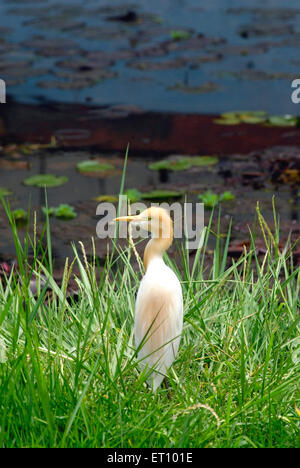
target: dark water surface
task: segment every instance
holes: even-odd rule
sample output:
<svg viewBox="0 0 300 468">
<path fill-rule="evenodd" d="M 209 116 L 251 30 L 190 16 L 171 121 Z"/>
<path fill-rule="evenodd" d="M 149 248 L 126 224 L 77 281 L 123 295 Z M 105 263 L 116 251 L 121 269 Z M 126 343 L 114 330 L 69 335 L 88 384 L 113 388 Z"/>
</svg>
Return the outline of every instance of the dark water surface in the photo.
<svg viewBox="0 0 300 468">
<path fill-rule="evenodd" d="M 279 215 L 283 243 L 287 239 L 291 230 L 294 241 L 300 235 L 299 214 L 299 192 L 293 180 L 285 184 L 274 168 L 279 167 L 283 158 L 289 159 L 291 165 L 299 162 L 297 150 L 285 149 L 281 147 L 259 153 L 251 152 L 248 156 L 238 154 L 220 158 L 216 165 L 205 167 L 193 167 L 184 171 L 159 173 L 148 168 L 153 159 L 148 157 L 129 157 L 125 189 L 135 188 L 144 193 L 157 188 L 180 191 L 187 200 L 194 203 L 198 201 L 198 194 L 202 194 L 209 190 L 219 194 L 229 190 L 234 194 L 235 200 L 222 203 L 221 229 L 224 235 L 227 231 L 231 219 L 233 219 L 232 241 L 230 245 L 232 257 L 239 257 L 243 250 L 243 243 L 249 241 L 249 228 L 256 230 L 254 219 L 257 201 L 259 199 L 261 212 L 274 229 L 272 199 L 275 194 L 276 209 Z M 22 208 L 27 209 L 30 199 L 31 211 L 37 211 L 38 233 L 41 233 L 45 218 L 40 209 L 45 205 L 44 189 L 25 186 L 23 182 L 25 177 L 40 173 L 53 173 L 59 176 L 68 176 L 68 183 L 60 187 L 48 188 L 47 193 L 49 206 L 57 206 L 61 203 L 67 203 L 74 207 L 78 215 L 74 220 L 67 221 L 51 218 L 51 226 L 53 250 L 57 265 L 61 265 L 66 255 L 72 257 L 71 242 L 83 241 L 89 254 L 92 250 L 90 239 L 92 235 L 96 240 L 97 255 L 104 261 L 107 251 L 107 241 L 96 238 L 96 226 L 100 218 L 95 215 L 98 203 L 95 197 L 118 194 L 121 182 L 122 162 L 122 154 L 102 154 L 96 153 L 92 155 L 115 163 L 116 171 L 109 175 L 88 176 L 80 174 L 76 168 L 77 163 L 90 157 L 92 153 L 82 150 L 54 150 L 27 156 L 21 160 L 27 163 L 27 168 L 11 171 L 8 167 L 0 171 L 0 186 L 12 189 L 13 193 L 9 198 L 12 209 Z M 14 249 L 10 231 L 3 208 L 0 208 L 1 237 L 0 250 L 2 259 L 14 258 Z M 25 235 L 26 227 L 19 226 L 21 240 Z M 207 226 L 210 214 L 209 208 L 205 212 L 205 221 Z M 262 241 L 260 254 L 265 251 Z M 213 229 L 216 233 L 216 215 Z M 31 215 L 31 227 L 34 221 Z M 297 262 L 300 257 L 298 252 Z"/>
<path fill-rule="evenodd" d="M 98 105 L 132 104 L 146 110 L 206 113 L 218 113 L 235 109 L 263 109 L 273 113 L 298 113 L 297 106 L 291 102 L 291 80 L 298 77 L 300 59 L 299 55 L 300 35 L 300 5 L 291 0 L 242 1 L 236 0 L 158 0 L 131 2 L 127 0 L 88 0 L 84 1 L 68 0 L 59 2 L 55 0 L 0 0 L 0 76 L 7 81 L 8 93 L 23 102 L 38 102 L 47 100 L 77 103 L 89 102 Z"/>
<path fill-rule="evenodd" d="M 71 241 L 83 240 L 88 250 L 91 236 L 96 236 L 96 197 L 118 194 L 126 145 L 131 143 L 125 189 L 136 188 L 143 192 L 157 188 L 182 191 L 189 201 L 197 202 L 199 195 L 209 190 L 218 194 L 230 190 L 236 198 L 222 205 L 222 231 L 226 232 L 231 216 L 234 220 L 230 253 L 237 258 L 243 251 L 243 243 L 249 239 L 249 225 L 253 226 L 257 199 L 267 222 L 273 223 L 272 198 L 275 194 L 284 242 L 292 229 L 294 240 L 299 234 L 299 186 L 300 136 L 298 127 L 286 128 L 251 125 L 225 126 L 213 124 L 217 113 L 235 110 L 264 110 L 272 114 L 299 114 L 298 106 L 291 102 L 291 81 L 300 76 L 300 4 L 289 0 L 258 1 L 218 0 L 207 1 L 191 0 L 112 1 L 0 0 L 0 77 L 7 83 L 8 103 L 0 106 L 0 186 L 11 190 L 10 202 L 13 209 L 32 207 L 38 214 L 38 233 L 42 231 L 44 219 L 41 208 L 44 204 L 44 189 L 24 186 L 24 179 L 30 175 L 51 173 L 68 177 L 68 183 L 60 187 L 47 189 L 50 207 L 69 202 L 79 215 L 72 221 L 52 220 L 53 253 L 59 263 L 63 263 L 65 255 L 72 255 Z M 175 154 L 184 155 L 219 155 L 218 163 L 210 167 L 195 167 L 179 172 L 159 172 L 149 169 L 149 162 Z M 76 168 L 77 162 L 100 156 L 106 162 L 117 161 L 117 169 L 113 174 L 92 177 L 80 174 Z M 0 260 L 15 257 L 11 234 L 2 207 L 0 213 Z M 48 142 L 54 136 L 58 146 L 51 150 L 30 151 L 24 154 L 18 146 L 13 152 L 7 150 L 9 142 Z M 106 254 L 106 242 L 97 239 L 97 255 L 103 259 Z M 25 227 L 20 227 L 20 236 L 25 235 Z M 206 223 L 211 212 L 206 209 Z"/>
</svg>

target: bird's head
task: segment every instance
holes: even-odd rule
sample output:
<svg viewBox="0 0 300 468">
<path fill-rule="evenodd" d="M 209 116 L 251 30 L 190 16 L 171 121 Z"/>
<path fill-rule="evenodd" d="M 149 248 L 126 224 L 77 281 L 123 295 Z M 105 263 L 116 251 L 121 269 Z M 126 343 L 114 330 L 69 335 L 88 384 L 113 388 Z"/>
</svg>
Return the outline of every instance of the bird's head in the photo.
<svg viewBox="0 0 300 468">
<path fill-rule="evenodd" d="M 138 226 L 142 229 L 146 231 L 150 232 L 153 238 L 160 238 L 173 239 L 173 223 L 168 212 L 164 209 L 159 207 L 150 207 L 143 211 L 137 215 L 119 217 L 113 221 L 123 221 L 133 223 Z"/>
</svg>

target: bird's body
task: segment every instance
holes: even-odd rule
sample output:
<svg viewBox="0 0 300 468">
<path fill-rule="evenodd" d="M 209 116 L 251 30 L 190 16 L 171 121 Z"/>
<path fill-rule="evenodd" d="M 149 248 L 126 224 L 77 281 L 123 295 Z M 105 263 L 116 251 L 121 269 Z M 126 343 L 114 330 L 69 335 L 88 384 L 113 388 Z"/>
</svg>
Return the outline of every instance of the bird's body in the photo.
<svg viewBox="0 0 300 468">
<path fill-rule="evenodd" d="M 135 341 L 141 368 L 147 372 L 147 381 L 155 393 L 164 378 L 168 369 L 172 364 L 177 354 L 182 330 L 183 318 L 183 303 L 181 286 L 176 274 L 164 263 L 163 254 L 172 244 L 173 236 L 172 222 L 167 212 L 159 207 L 147 209 L 139 215 L 121 218 L 117 220 L 139 223 L 144 229 L 148 229 L 152 233 L 152 238 L 148 243 L 145 250 L 144 261 L 146 272 L 141 282 L 136 299 L 135 318 Z"/>
<path fill-rule="evenodd" d="M 141 346 L 138 355 L 142 369 L 146 366 L 156 370 L 149 375 L 148 382 L 155 392 L 161 383 L 167 370 L 172 364 L 177 354 L 182 330 L 183 311 L 181 286 L 179 281 L 174 273 L 164 262 L 162 258 L 158 257 L 151 260 L 149 264 L 145 275 L 140 285 L 137 295 L 135 313 L 135 341 L 137 349 Z"/>
</svg>

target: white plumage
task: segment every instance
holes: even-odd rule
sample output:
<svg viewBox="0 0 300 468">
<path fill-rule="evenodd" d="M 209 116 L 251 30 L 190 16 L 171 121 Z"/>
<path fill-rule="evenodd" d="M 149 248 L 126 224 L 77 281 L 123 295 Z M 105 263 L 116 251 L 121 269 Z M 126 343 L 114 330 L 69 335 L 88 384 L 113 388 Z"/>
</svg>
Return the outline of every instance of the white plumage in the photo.
<svg viewBox="0 0 300 468">
<path fill-rule="evenodd" d="M 135 341 L 137 349 L 143 343 L 138 353 L 138 357 L 142 368 L 148 366 L 147 370 L 154 369 L 156 370 L 149 375 L 148 382 L 155 392 L 161 383 L 167 370 L 172 364 L 177 354 L 182 330 L 183 314 L 183 305 L 181 285 L 176 275 L 164 262 L 162 258 L 156 257 L 151 260 L 148 266 L 147 271 L 140 285 L 137 296 L 135 314 Z"/>
<path fill-rule="evenodd" d="M 156 207 L 150 207 L 137 216 L 120 217 L 115 220 L 132 222 L 151 232 L 152 238 L 147 244 L 144 255 L 144 261 L 146 272 L 141 282 L 136 299 L 135 320 L 135 343 L 137 348 L 140 367 L 146 371 L 148 376 L 147 381 L 151 389 L 155 392 L 163 380 L 167 371 L 172 364 L 177 354 L 183 325 L 183 302 L 181 285 L 176 275 L 163 261 L 163 255 L 173 242 L 173 228 L 172 221 L 166 210 Z"/>
</svg>

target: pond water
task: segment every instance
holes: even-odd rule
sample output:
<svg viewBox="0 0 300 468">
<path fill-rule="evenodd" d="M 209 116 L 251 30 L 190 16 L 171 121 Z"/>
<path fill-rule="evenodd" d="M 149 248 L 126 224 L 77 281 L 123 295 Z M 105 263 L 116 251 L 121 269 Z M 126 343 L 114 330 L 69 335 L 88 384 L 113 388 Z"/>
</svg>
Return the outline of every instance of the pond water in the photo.
<svg viewBox="0 0 300 468">
<path fill-rule="evenodd" d="M 85 1 L 67 0 L 59 2 L 55 0 L 0 0 L 0 77 L 7 81 L 8 92 L 20 102 L 34 102 L 55 101 L 101 105 L 132 104 L 148 110 L 207 113 L 218 113 L 235 109 L 263 109 L 273 113 L 298 113 L 298 107 L 291 102 L 291 80 L 297 77 L 299 68 L 300 20 L 300 9 L 293 0 L 242 1 L 236 0 L 212 0 L 206 3 L 195 0 L 159 0 L 131 2 L 127 0 L 89 0 Z"/>
<path fill-rule="evenodd" d="M 256 231 L 254 219 L 257 200 L 260 199 L 260 208 L 268 222 L 273 226 L 272 198 L 275 192 L 276 209 L 279 214 L 283 243 L 287 238 L 292 228 L 294 240 L 299 234 L 299 194 L 293 180 L 284 183 L 274 169 L 284 157 L 291 162 L 297 155 L 297 150 L 277 148 L 266 151 L 260 156 L 254 152 L 250 153 L 248 158 L 242 155 L 219 158 L 216 164 L 210 166 L 194 167 L 181 171 L 158 171 L 148 168 L 153 159 L 130 157 L 128 161 L 125 189 L 135 188 L 144 193 L 154 189 L 180 191 L 183 195 L 180 200 L 199 202 L 198 195 L 210 190 L 218 195 L 230 190 L 236 199 L 221 204 L 222 213 L 221 224 L 223 235 L 227 231 L 231 217 L 233 222 L 231 249 L 233 257 L 241 255 L 243 242 L 249 240 L 249 227 Z M 9 198 L 12 209 L 27 208 L 30 199 L 31 212 L 37 211 L 38 233 L 41 233 L 45 218 L 41 210 L 45 203 L 44 189 L 24 186 L 24 180 L 31 175 L 53 173 L 59 176 L 65 176 L 69 179 L 65 185 L 47 189 L 48 205 L 56 207 L 62 203 L 67 203 L 74 207 L 78 215 L 75 219 L 69 221 L 51 218 L 51 223 L 53 250 L 57 265 L 61 265 L 66 255 L 72 256 L 71 242 L 83 241 L 89 254 L 92 249 L 90 239 L 92 235 L 96 240 L 97 255 L 102 262 L 106 258 L 107 240 L 98 239 L 96 233 L 97 222 L 101 219 L 96 214 L 98 202 L 95 197 L 106 195 L 118 195 L 120 186 L 123 160 L 123 154 L 102 154 L 83 151 L 46 150 L 14 160 L 17 169 L 12 172 L 9 166 L 2 165 L 0 176 L 0 185 L 11 189 L 13 193 Z M 102 174 L 84 175 L 77 170 L 77 164 L 92 156 L 114 164 L 116 170 L 106 175 Z M 2 207 L 0 211 L 1 225 L 1 234 L 0 251 L 4 254 L 3 259 L 14 257 L 14 249 L 8 224 Z M 205 209 L 205 222 L 207 226 L 211 210 Z M 25 235 L 26 227 L 19 226 L 20 237 Z M 212 230 L 216 229 L 216 215 Z M 31 225 L 34 218 L 31 214 Z"/>
<path fill-rule="evenodd" d="M 73 255 L 69 242 L 83 240 L 88 250 L 90 236 L 96 236 L 96 197 L 118 194 L 126 144 L 131 143 L 125 188 L 135 188 L 143 192 L 155 189 L 180 190 L 194 203 L 207 190 L 217 194 L 230 190 L 235 199 L 222 204 L 222 230 L 227 230 L 231 216 L 234 222 L 231 249 L 232 256 L 238 256 L 243 250 L 243 242 L 249 239 L 249 223 L 252 227 L 258 199 L 265 218 L 273 225 L 272 198 L 275 194 L 284 241 L 293 230 L 293 238 L 299 234 L 299 125 L 292 128 L 273 128 L 256 125 L 221 126 L 214 123 L 215 114 L 235 110 L 263 110 L 273 114 L 298 114 L 298 108 L 291 100 L 291 81 L 299 76 L 300 8 L 291 0 L 242 1 L 234 0 L 212 0 L 206 3 L 195 0 L 159 0 L 131 2 L 127 0 L 65 0 L 0 0 L 0 77 L 7 83 L 8 103 L 0 106 L 0 186 L 13 191 L 9 199 L 13 209 L 27 209 L 29 202 L 38 215 L 38 232 L 42 231 L 44 219 L 41 208 L 44 204 L 44 189 L 25 186 L 23 180 L 31 175 L 51 173 L 69 178 L 64 186 L 48 189 L 49 206 L 67 203 L 74 207 L 79 216 L 69 222 L 52 218 L 53 252 L 58 262 L 62 264 L 66 255 Z M 175 154 L 218 155 L 218 163 L 209 167 L 192 167 L 183 171 L 160 172 L 149 169 L 149 162 Z M 108 176 L 98 175 L 92 177 L 80 174 L 76 168 L 77 163 L 92 157 L 101 158 L 108 162 L 116 161 L 117 170 Z M 0 259 L 14 258 L 14 250 L 7 221 L 1 207 L 0 212 Z M 9 143 L 24 142 L 49 142 L 54 135 L 57 143 L 56 149 L 22 152 L 19 147 L 9 152 Z M 97 253 L 102 260 L 106 253 L 106 243 L 97 239 Z M 21 237 L 26 228 L 19 226 Z M 206 209 L 206 223 L 211 213 Z"/>
</svg>

